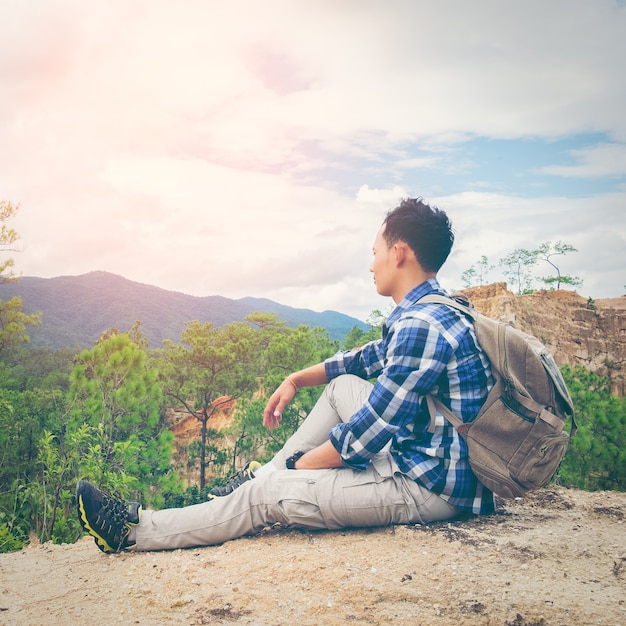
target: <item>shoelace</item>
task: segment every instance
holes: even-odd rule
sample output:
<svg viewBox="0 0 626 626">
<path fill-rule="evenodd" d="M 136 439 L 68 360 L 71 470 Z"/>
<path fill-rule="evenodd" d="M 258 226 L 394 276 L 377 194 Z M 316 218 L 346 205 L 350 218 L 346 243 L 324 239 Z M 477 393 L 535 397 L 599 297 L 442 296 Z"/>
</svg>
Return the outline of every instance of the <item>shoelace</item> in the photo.
<svg viewBox="0 0 626 626">
<path fill-rule="evenodd" d="M 117 543 L 116 551 L 119 551 L 123 546 L 124 542 L 130 531 L 130 529 L 127 524 L 128 518 L 128 512 L 126 503 L 106 494 L 103 494 L 103 504 L 102 508 L 109 521 L 110 529 L 114 524 L 119 527 L 119 534 L 115 532 L 113 538 Z"/>
<path fill-rule="evenodd" d="M 229 479 L 226 484 L 225 487 L 229 488 L 233 490 L 238 487 L 244 482 L 248 480 L 250 476 L 250 472 L 247 468 L 243 468 Z"/>
</svg>

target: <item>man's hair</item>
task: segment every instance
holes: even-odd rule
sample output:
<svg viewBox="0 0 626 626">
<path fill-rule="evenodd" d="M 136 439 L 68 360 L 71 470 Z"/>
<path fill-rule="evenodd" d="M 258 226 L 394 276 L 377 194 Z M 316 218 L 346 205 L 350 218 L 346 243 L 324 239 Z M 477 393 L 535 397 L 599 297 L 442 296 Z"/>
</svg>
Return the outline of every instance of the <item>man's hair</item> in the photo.
<svg viewBox="0 0 626 626">
<path fill-rule="evenodd" d="M 451 224 L 445 212 L 435 207 L 431 207 L 419 198 L 408 198 L 402 200 L 398 206 L 388 212 L 383 223 L 384 227 L 383 236 L 389 247 L 400 241 L 404 242 L 411 248 L 417 260 L 425 271 L 432 272 L 437 272 L 447 259 L 454 241 L 454 235 Z"/>
</svg>

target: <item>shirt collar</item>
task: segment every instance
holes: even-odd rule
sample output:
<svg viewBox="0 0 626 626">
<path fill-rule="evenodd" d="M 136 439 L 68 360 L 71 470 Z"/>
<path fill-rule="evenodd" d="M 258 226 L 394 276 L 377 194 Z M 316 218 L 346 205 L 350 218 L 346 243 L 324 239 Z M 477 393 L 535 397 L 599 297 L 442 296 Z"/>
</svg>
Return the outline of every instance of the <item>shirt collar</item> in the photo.
<svg viewBox="0 0 626 626">
<path fill-rule="evenodd" d="M 442 295 L 446 295 L 446 293 L 436 278 L 432 278 L 425 281 L 411 290 L 406 295 L 398 304 L 387 318 L 387 323 L 393 322 L 404 311 L 412 307 L 416 301 L 427 294 L 438 293 Z"/>
</svg>

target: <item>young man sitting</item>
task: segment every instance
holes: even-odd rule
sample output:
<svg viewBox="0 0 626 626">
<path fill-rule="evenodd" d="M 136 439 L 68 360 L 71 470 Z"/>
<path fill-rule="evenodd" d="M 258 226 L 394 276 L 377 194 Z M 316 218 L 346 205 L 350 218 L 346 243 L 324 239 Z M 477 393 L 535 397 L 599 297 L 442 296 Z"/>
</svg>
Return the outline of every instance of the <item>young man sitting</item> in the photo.
<svg viewBox="0 0 626 626">
<path fill-rule="evenodd" d="M 215 490 L 215 498 L 201 504 L 176 509 L 142 510 L 138 503 L 120 501 L 105 494 L 84 480 L 77 484 L 77 506 L 81 524 L 104 552 L 114 552 L 133 546 L 137 550 L 159 550 L 219 544 L 278 523 L 285 526 L 333 530 L 342 528 L 424 523 L 455 518 L 463 512 L 482 514 L 494 511 L 494 495 L 475 478 L 468 463 L 467 446 L 452 425 L 438 414 L 431 429 L 426 396 L 431 393 L 465 422 L 475 418 L 494 383 L 489 362 L 478 345 L 471 320 L 448 305 L 416 302 L 428 293 L 446 295 L 436 276 L 449 254 L 455 238 L 447 214 L 416 199 L 407 199 L 387 214 L 374 242 L 371 270 L 379 295 L 392 297 L 397 306 L 385 322 L 381 339 L 336 355 L 319 364 L 289 375 L 270 397 L 264 413 L 264 425 L 271 429 L 279 425 L 283 410 L 302 386 L 327 385 L 315 407 L 282 449 L 266 466 L 246 466 L 227 487 Z"/>
</svg>

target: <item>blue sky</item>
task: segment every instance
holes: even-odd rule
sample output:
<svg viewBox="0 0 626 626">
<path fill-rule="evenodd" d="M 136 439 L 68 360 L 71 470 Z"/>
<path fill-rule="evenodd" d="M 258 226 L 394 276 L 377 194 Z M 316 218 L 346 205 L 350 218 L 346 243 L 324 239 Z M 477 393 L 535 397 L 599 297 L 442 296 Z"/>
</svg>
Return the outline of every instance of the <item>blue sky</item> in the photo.
<svg viewBox="0 0 626 626">
<path fill-rule="evenodd" d="M 484 255 L 492 264 L 517 248 L 533 249 L 547 241 L 568 243 L 579 250 L 559 259 L 562 273 L 581 277 L 583 298 L 618 297 L 626 292 L 626 81 L 622 64 L 626 54 L 626 5 L 615 0 L 533 0 L 505 3 L 498 0 L 400 0 L 234 1 L 216 4 L 199 0 L 40 0 L 34 4 L 8 0 L 0 4 L 0 198 L 20 206 L 14 225 L 21 236 L 21 252 L 12 255 L 22 275 L 47 277 L 105 270 L 141 282 L 196 295 L 257 296 L 300 307 L 338 310 L 361 318 L 390 304 L 377 295 L 369 271 L 373 238 L 384 216 L 402 197 L 419 196 L 447 211 L 457 232 L 455 248 L 439 277 L 449 290 L 461 287 L 461 274 Z M 489 280 L 505 279 L 496 267 Z"/>
<path fill-rule="evenodd" d="M 452 193 L 470 189 L 520 195 L 526 197 L 538 197 L 549 195 L 583 196 L 617 191 L 624 185 L 624 176 L 593 176 L 581 177 L 551 174 L 552 167 L 572 168 L 580 164 L 576 154 L 598 145 L 612 143 L 607 138 L 600 135 L 576 135 L 557 139 L 532 138 L 514 139 L 501 139 L 479 138 L 471 140 L 460 148 L 468 160 L 467 171 L 459 176 L 451 176 L 443 179 L 442 187 L 451 189 Z"/>
<path fill-rule="evenodd" d="M 423 195 L 447 193 L 460 193 L 467 190 L 497 192 L 525 197 L 560 196 L 583 196 L 622 191 L 626 181 L 622 170 L 613 174 L 601 171 L 577 177 L 575 169 L 581 167 L 582 155 L 601 146 L 608 148 L 612 146 L 621 151 L 624 146 L 601 134 L 578 134 L 559 138 L 534 137 L 510 139 L 483 137 L 472 137 L 447 146 L 445 151 L 429 148 L 418 143 L 401 146 L 408 163 L 397 170 L 397 164 L 390 160 L 387 171 L 380 163 L 372 164 L 369 158 L 355 159 L 350 163 L 350 175 L 336 177 L 344 184 L 358 187 L 363 181 L 363 171 L 372 168 L 371 183 L 386 184 L 390 177 L 412 188 L 424 190 Z M 432 161 L 432 166 L 424 167 L 424 161 Z M 332 178 L 333 174 L 325 171 L 324 176 Z M 412 159 L 416 161 L 414 166 L 409 163 Z"/>
</svg>

